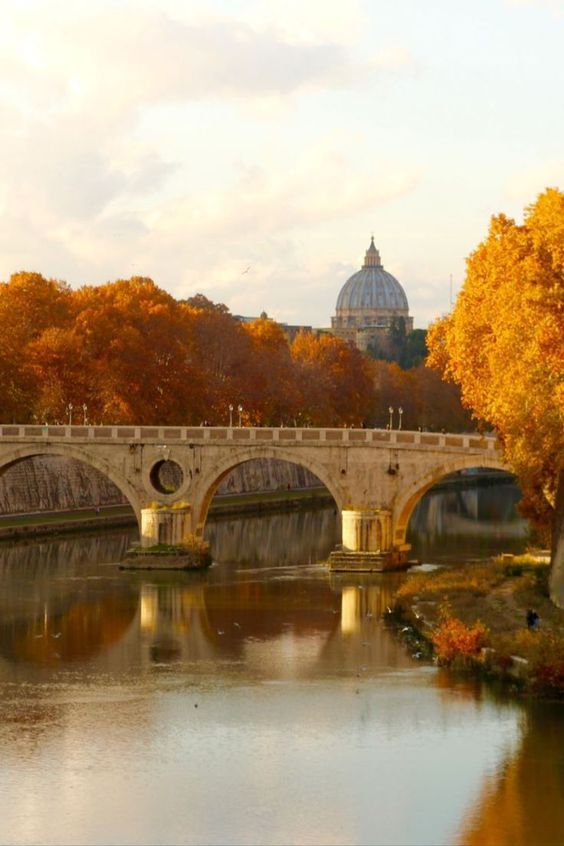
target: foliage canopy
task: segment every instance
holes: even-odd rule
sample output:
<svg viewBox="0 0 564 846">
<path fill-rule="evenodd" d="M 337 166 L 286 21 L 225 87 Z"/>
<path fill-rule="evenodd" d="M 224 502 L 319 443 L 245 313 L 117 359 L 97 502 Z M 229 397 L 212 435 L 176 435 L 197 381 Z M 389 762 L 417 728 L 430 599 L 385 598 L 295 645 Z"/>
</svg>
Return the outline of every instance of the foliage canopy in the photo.
<svg viewBox="0 0 564 846">
<path fill-rule="evenodd" d="M 434 324 L 428 333 L 429 363 L 460 386 L 464 404 L 471 408 L 475 416 L 490 422 L 502 439 L 507 457 L 519 476 L 525 496 L 525 509 L 542 524 L 552 524 L 555 544 L 560 535 L 564 505 L 563 446 L 564 414 L 564 194 L 556 189 L 547 189 L 526 211 L 523 225 L 519 225 L 502 214 L 492 219 L 488 236 L 468 258 L 466 280 L 452 313 Z"/>
</svg>

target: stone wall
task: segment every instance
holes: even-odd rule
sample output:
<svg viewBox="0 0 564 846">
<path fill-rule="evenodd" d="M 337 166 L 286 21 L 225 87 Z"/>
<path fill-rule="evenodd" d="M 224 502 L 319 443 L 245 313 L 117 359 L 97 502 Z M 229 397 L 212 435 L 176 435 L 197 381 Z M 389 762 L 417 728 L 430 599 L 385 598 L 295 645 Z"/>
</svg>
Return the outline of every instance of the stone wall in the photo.
<svg viewBox="0 0 564 846">
<path fill-rule="evenodd" d="M 13 513 L 72 509 L 97 505 L 121 504 L 127 502 L 110 480 L 93 468 L 79 461 L 49 456 L 38 456 L 19 462 L 0 473 L 0 513 Z M 320 486 L 319 480 L 304 468 L 283 461 L 261 459 L 246 462 L 238 467 L 224 479 L 218 491 L 219 494 L 236 494 L 254 491 L 267 491 Z"/>
</svg>

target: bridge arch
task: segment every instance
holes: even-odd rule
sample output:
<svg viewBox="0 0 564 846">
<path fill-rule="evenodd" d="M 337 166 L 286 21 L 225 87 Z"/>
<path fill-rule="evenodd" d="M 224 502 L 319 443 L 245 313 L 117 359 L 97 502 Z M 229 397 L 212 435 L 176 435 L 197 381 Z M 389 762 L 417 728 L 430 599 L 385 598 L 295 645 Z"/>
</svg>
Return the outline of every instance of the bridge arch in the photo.
<svg viewBox="0 0 564 846">
<path fill-rule="evenodd" d="M 133 509 L 140 527 L 142 502 L 135 488 L 110 464 L 87 450 L 72 444 L 59 444 L 39 443 L 0 452 L 0 472 L 26 459 L 41 456 L 56 456 L 64 458 L 72 458 L 92 467 L 105 476 L 115 485 L 126 498 Z"/>
<path fill-rule="evenodd" d="M 471 455 L 452 457 L 449 461 L 438 465 L 424 475 L 414 480 L 399 492 L 393 504 L 394 546 L 398 546 L 406 543 L 407 530 L 411 516 L 417 504 L 427 491 L 447 476 L 464 469 L 480 467 L 510 472 L 510 468 L 500 459 L 493 457 L 479 457 Z"/>
<path fill-rule="evenodd" d="M 193 497 L 194 531 L 199 535 L 203 535 L 210 504 L 221 482 L 235 467 L 254 459 L 271 459 L 285 461 L 305 468 L 315 475 L 327 489 L 335 501 L 339 512 L 342 512 L 344 497 L 339 483 L 325 466 L 309 456 L 302 456 L 299 450 L 294 451 L 278 447 L 272 448 L 266 447 L 250 451 L 240 450 L 218 463 L 200 479 L 193 491 Z"/>
</svg>

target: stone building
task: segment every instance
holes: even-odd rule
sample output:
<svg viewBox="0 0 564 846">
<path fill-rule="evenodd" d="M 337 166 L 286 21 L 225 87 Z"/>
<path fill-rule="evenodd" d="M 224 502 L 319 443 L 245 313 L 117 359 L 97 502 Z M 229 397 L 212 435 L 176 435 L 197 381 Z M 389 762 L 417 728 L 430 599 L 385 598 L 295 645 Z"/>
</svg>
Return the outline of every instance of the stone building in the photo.
<svg viewBox="0 0 564 846">
<path fill-rule="evenodd" d="M 413 331 L 413 319 L 409 314 L 409 305 L 404 289 L 397 279 L 384 269 L 372 236 L 362 268 L 348 279 L 342 288 L 337 299 L 336 314 L 332 319 L 331 331 L 334 335 L 352 343 L 362 350 L 366 350 L 371 342 L 383 339 L 395 318 L 404 318 L 406 333 Z"/>
</svg>

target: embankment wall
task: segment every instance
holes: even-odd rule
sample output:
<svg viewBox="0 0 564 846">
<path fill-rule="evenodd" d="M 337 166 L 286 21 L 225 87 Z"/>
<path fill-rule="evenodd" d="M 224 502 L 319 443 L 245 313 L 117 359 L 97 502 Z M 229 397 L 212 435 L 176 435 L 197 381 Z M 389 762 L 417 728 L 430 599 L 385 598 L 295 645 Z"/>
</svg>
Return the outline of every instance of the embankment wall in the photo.
<svg viewBox="0 0 564 846">
<path fill-rule="evenodd" d="M 0 512 L 7 514 L 76 509 L 95 505 L 114 505 L 127 503 L 125 498 L 110 480 L 93 468 L 79 461 L 51 456 L 38 456 L 18 463 L 0 473 Z M 223 481 L 218 490 L 218 494 L 239 494 L 254 491 L 269 491 L 320 486 L 320 481 L 303 467 L 282 461 L 260 459 L 247 462 L 234 469 Z"/>
</svg>

